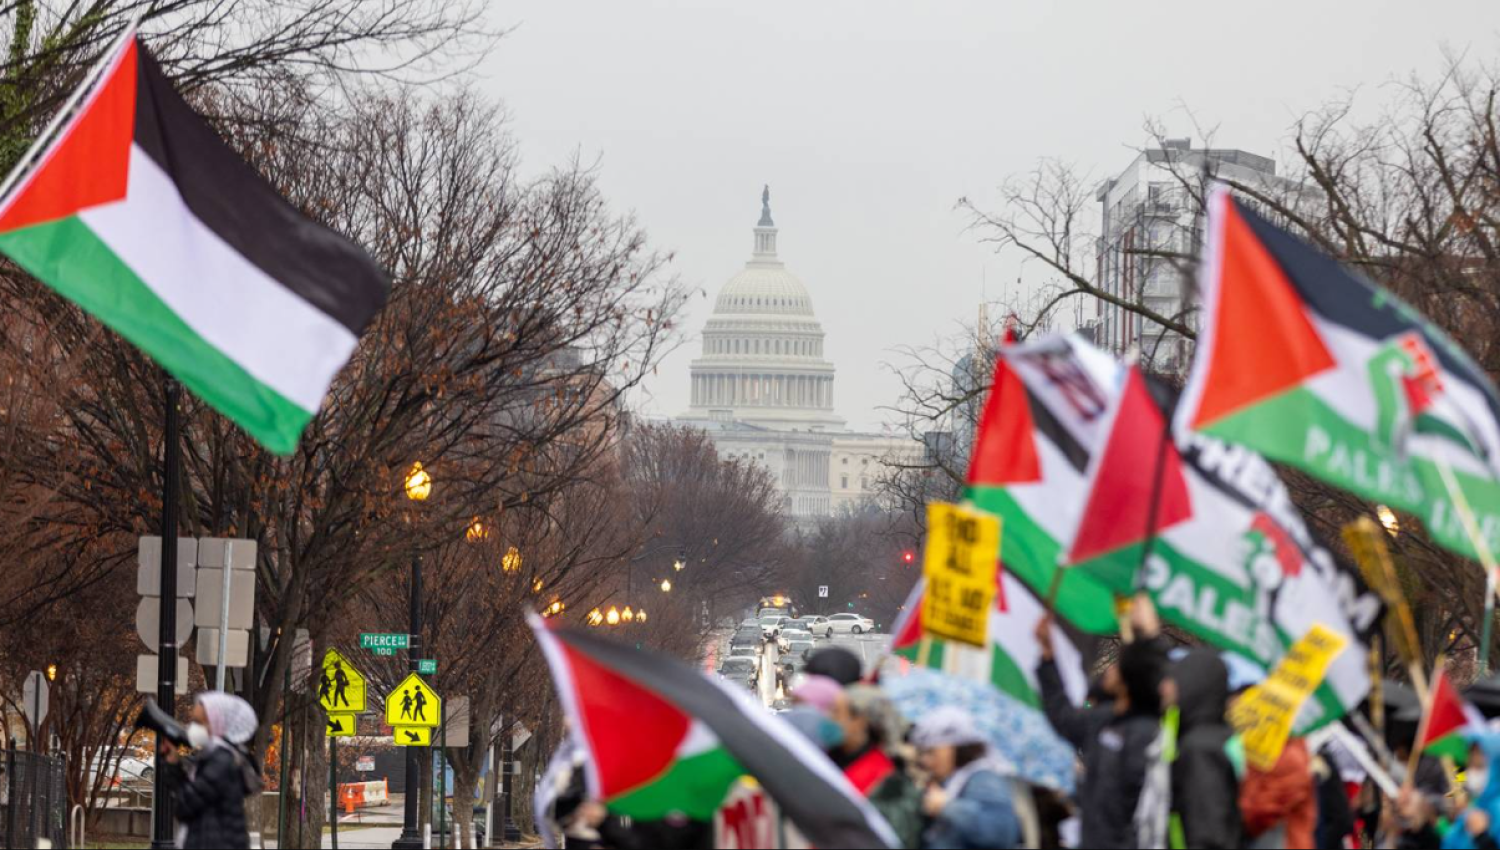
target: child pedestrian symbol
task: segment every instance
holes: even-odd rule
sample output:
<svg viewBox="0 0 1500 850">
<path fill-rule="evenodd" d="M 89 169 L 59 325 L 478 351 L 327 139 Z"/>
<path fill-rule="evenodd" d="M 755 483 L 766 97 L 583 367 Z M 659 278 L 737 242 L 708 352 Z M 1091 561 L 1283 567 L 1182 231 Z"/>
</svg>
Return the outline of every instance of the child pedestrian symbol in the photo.
<svg viewBox="0 0 1500 850">
<path fill-rule="evenodd" d="M 428 720 L 425 716 L 425 708 L 428 701 L 424 693 L 419 690 L 416 695 L 415 700 L 415 712 L 414 719 L 424 721 Z"/>
<path fill-rule="evenodd" d="M 401 719 L 407 719 L 411 717 L 413 705 L 413 701 L 411 689 L 403 690 L 402 709 Z M 418 694 L 419 700 L 422 696 Z"/>
<path fill-rule="evenodd" d="M 336 706 L 341 702 L 346 707 L 350 706 L 347 693 L 350 682 L 349 676 L 344 670 L 340 661 L 334 661 L 333 697 L 329 705 Z M 325 687 L 326 685 L 326 672 L 325 674 Z"/>
</svg>

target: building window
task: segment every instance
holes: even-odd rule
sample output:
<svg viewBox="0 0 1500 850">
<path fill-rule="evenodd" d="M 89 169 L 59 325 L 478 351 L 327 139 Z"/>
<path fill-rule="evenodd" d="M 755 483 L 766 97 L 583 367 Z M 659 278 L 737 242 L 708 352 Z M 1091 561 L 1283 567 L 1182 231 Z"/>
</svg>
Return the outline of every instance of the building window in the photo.
<svg viewBox="0 0 1500 850">
<path fill-rule="evenodd" d="M 841 488 L 847 490 L 849 487 L 849 477 L 845 474 L 841 479 Z"/>
</svg>

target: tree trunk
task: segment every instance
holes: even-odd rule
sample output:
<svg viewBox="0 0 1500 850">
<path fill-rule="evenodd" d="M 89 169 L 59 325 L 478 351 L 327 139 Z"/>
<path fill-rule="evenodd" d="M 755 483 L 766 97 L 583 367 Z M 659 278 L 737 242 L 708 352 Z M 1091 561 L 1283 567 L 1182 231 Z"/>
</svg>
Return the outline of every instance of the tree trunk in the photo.
<svg viewBox="0 0 1500 850">
<path fill-rule="evenodd" d="M 471 830 L 473 819 L 473 803 L 477 779 L 477 771 L 473 770 L 467 751 L 449 750 L 454 757 L 452 764 L 454 777 L 452 791 L 453 813 L 458 841 L 453 846 L 467 850 L 473 847 L 471 840 Z"/>
<path fill-rule="evenodd" d="M 300 712 L 298 733 L 303 753 L 299 792 L 296 802 L 301 804 L 294 811 L 303 819 L 299 847 L 320 849 L 327 820 L 327 794 L 328 766 L 326 745 L 322 731 L 325 727 L 321 706 L 310 701 Z"/>
<path fill-rule="evenodd" d="M 436 846 L 439 842 L 435 833 L 436 825 L 432 819 L 433 807 L 433 796 L 434 780 L 432 750 L 423 748 L 420 752 L 419 818 L 418 823 L 419 832 L 426 825 L 432 826 L 434 831 L 432 844 Z"/>
</svg>

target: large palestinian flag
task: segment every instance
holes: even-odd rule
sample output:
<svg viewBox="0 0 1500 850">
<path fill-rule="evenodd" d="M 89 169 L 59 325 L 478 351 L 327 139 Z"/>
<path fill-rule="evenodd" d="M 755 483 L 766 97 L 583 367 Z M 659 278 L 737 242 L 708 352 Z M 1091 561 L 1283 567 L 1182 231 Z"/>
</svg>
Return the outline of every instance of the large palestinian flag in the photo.
<svg viewBox="0 0 1500 850">
<path fill-rule="evenodd" d="M 1342 715 L 1362 700 L 1369 686 L 1361 649 L 1384 609 L 1351 568 L 1338 561 L 1312 536 L 1269 462 L 1254 452 L 1200 436 L 1180 441 L 1166 430 L 1165 393 L 1134 370 L 1097 364 L 1104 355 L 1078 339 L 1054 337 L 1005 348 L 995 396 L 1026 399 L 1000 409 L 994 421 L 1027 416 L 1031 425 L 984 429 L 979 440 L 1010 441 L 1012 449 L 978 449 L 970 492 L 974 505 L 1001 513 L 1006 524 L 1004 565 L 1041 597 L 1050 590 L 1056 569 L 1065 569 L 1056 602 L 1056 611 L 1082 630 L 1108 633 L 1115 628 L 1115 600 L 1142 589 L 1151 595 L 1165 620 L 1205 641 L 1271 668 L 1312 624 L 1319 623 L 1348 637 L 1354 648 L 1336 660 L 1325 683 L 1298 722 L 1303 731 Z M 1145 545 L 1153 530 L 1155 538 L 1142 570 Z M 1154 493 L 1161 499 L 1153 516 L 1150 505 Z"/>
<path fill-rule="evenodd" d="M 386 299 L 389 281 L 362 249 L 300 214 L 233 152 L 171 86 L 144 45 L 129 32 L 102 63 L 72 113 L 53 138 L 42 138 L 6 183 L 14 187 L 0 199 L 0 251 L 142 349 L 189 388 L 275 452 L 290 453 L 370 320 Z"/>
<path fill-rule="evenodd" d="M 936 637 L 929 638 L 922 627 L 921 607 L 926 581 L 920 578 L 903 607 L 902 615 L 892 630 L 892 652 L 915 663 L 951 674 L 986 679 L 997 688 L 1028 707 L 1039 710 L 1042 704 L 1036 674 L 1040 653 L 1035 636 L 1036 627 L 1046 612 L 1043 602 L 1023 583 L 1001 569 L 995 603 L 990 612 L 988 625 L 989 645 L 982 649 L 948 642 Z M 1087 695 L 1087 681 L 1081 652 L 1065 630 L 1054 624 L 1052 631 L 1056 662 L 1071 700 L 1075 705 L 1082 705 Z"/>
<path fill-rule="evenodd" d="M 1358 494 L 1419 515 L 1436 541 L 1461 555 L 1478 556 L 1450 497 L 1439 465 L 1449 465 L 1491 553 L 1500 542 L 1500 398 L 1488 377 L 1450 338 L 1399 299 L 1256 214 L 1221 188 L 1210 196 L 1208 230 L 1200 284 L 1205 316 L 1191 372 L 1175 426 L 1238 443 Z"/>
<path fill-rule="evenodd" d="M 652 821 L 674 814 L 709 821 L 737 778 L 747 774 L 755 778 L 797 828 L 817 847 L 895 847 L 900 845 L 890 827 L 824 754 L 802 735 L 741 694 L 668 656 L 624 646 L 584 631 L 551 627 L 534 616 L 530 622 L 545 655 L 577 741 L 588 751 L 585 772 L 589 793 L 615 813 Z"/>
</svg>

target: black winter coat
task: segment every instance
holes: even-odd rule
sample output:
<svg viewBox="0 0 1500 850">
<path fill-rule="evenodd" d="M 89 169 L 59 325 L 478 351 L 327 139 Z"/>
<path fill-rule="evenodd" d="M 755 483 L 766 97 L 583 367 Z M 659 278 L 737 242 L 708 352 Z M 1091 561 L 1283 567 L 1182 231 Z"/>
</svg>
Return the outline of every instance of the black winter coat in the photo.
<svg viewBox="0 0 1500 850">
<path fill-rule="evenodd" d="M 1084 767 L 1084 776 L 1077 793 L 1081 824 L 1080 846 L 1105 850 L 1136 847 L 1134 817 L 1147 767 L 1147 749 L 1160 733 L 1160 717 L 1150 712 L 1118 715 L 1109 707 L 1078 709 L 1070 703 L 1055 663 L 1043 662 L 1037 671 L 1045 711 L 1054 731 L 1080 751 Z"/>
<path fill-rule="evenodd" d="M 166 763 L 167 777 L 175 807 L 175 817 L 186 829 L 184 848 L 224 848 L 228 850 L 249 850 L 249 836 L 245 806 L 246 797 L 258 788 L 258 770 L 249 757 L 240 751 L 223 746 L 216 746 L 194 756 L 188 769 Z"/>
<path fill-rule="evenodd" d="M 1242 846 L 1242 820 L 1239 808 L 1239 780 L 1226 748 L 1234 733 L 1225 719 L 1228 700 L 1228 672 L 1218 653 L 1200 648 L 1191 651 L 1173 667 L 1172 676 L 1177 685 L 1180 719 L 1177 760 L 1172 764 L 1172 809 L 1180 817 L 1187 846 L 1194 848 L 1236 848 Z"/>
</svg>

